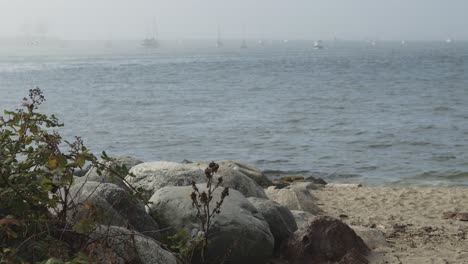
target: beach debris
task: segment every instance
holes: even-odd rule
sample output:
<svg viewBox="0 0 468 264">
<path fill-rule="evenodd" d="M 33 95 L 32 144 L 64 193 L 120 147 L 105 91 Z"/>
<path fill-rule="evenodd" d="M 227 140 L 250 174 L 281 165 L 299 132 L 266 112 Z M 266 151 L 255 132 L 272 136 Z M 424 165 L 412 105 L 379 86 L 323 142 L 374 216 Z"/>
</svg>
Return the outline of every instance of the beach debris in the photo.
<svg viewBox="0 0 468 264">
<path fill-rule="evenodd" d="M 445 219 L 450 219 L 462 221 L 468 221 L 468 212 L 464 212 L 462 213 L 451 211 L 446 211 L 448 212 L 443 212 L 443 214 L 442 218 Z"/>
<path fill-rule="evenodd" d="M 350 227 L 338 219 L 327 216 L 316 216 L 294 233 L 282 246 L 282 258 L 289 260 L 291 264 L 300 263 L 327 263 L 331 261 L 342 263 L 369 263 L 363 260 L 370 251 L 369 247 L 363 241 Z M 352 260 L 360 260 L 360 262 L 352 262 Z"/>
<path fill-rule="evenodd" d="M 349 218 L 349 216 L 345 214 L 340 214 L 339 217 L 341 219 L 345 219 Z"/>
</svg>

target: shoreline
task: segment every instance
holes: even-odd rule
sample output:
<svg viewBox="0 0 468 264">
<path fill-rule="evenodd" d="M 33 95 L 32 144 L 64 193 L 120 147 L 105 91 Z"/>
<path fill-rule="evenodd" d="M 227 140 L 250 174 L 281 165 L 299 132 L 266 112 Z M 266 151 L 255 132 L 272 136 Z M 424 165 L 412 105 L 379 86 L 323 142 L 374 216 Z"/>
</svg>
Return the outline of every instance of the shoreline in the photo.
<svg viewBox="0 0 468 264">
<path fill-rule="evenodd" d="M 371 263 L 468 263 L 468 219 L 450 218 L 447 212 L 468 212 L 468 190 L 467 186 L 453 187 L 441 187 L 363 186 L 340 184 L 331 184 L 318 189 L 309 191 L 316 200 L 317 206 L 322 210 L 323 214 L 338 218 L 347 224 L 358 230 L 364 228 L 366 234 L 362 235 L 373 251 L 369 258 Z"/>
</svg>

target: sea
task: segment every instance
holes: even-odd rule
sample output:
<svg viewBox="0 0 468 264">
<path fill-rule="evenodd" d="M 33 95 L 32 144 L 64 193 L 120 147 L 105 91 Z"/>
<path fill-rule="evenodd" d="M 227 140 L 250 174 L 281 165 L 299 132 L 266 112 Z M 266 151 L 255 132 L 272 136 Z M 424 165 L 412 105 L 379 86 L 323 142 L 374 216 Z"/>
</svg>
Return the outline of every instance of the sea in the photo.
<svg viewBox="0 0 468 264">
<path fill-rule="evenodd" d="M 58 130 L 67 140 L 80 135 L 89 149 L 98 154 L 105 150 L 110 155 L 131 155 L 146 161 L 237 160 L 262 169 L 271 177 L 288 175 L 321 177 L 330 182 L 346 182 L 373 185 L 436 185 L 449 186 L 468 185 L 468 42 L 420 42 L 379 42 L 374 46 L 362 41 L 324 41 L 324 49 L 313 49 L 313 41 L 264 41 L 264 46 L 250 40 L 247 49 L 240 49 L 240 42 L 227 43 L 223 48 L 215 48 L 214 43 L 188 45 L 179 41 L 169 45 L 163 43 L 159 49 L 144 49 L 135 44 L 74 46 L 9 48 L 0 45 L 0 110 L 18 108 L 29 89 L 39 86 L 48 100 L 38 110 L 55 115 L 66 125 Z"/>
</svg>

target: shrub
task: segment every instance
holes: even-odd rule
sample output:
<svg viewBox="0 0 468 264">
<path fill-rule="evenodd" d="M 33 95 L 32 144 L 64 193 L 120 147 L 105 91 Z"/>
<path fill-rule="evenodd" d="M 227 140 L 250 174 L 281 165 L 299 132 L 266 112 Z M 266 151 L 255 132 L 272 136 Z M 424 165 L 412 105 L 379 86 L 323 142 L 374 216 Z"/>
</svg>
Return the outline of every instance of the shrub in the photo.
<svg viewBox="0 0 468 264">
<path fill-rule="evenodd" d="M 67 213 L 76 207 L 70 194 L 70 189 L 73 183 L 74 172 L 81 169 L 87 164 L 96 167 L 99 173 L 104 170 L 111 170 L 113 174 L 123 178 L 129 172 L 125 166 L 115 166 L 109 167 L 102 163 L 83 145 L 83 141 L 77 136 L 73 142 L 66 141 L 54 130 L 62 126 L 54 115 L 49 116 L 35 112 L 45 99 L 40 88 L 30 89 L 29 98 L 23 98 L 22 108 L 11 111 L 4 111 L 5 116 L 0 116 L 0 263 L 12 263 L 26 261 L 35 263 L 40 261 L 60 259 L 78 263 L 86 258 L 82 252 L 86 247 L 89 233 L 93 230 L 95 223 L 91 221 L 71 226 L 67 221 Z M 143 194 L 129 185 L 135 198 L 145 200 Z M 104 153 L 102 157 L 105 161 L 113 160 Z"/>
</svg>

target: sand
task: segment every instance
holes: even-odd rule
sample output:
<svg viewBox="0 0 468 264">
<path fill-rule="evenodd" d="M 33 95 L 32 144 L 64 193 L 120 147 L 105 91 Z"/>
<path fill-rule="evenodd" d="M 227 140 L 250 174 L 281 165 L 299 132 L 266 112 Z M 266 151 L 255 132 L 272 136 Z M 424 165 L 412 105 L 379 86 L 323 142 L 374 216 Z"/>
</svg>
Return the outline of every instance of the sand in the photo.
<svg viewBox="0 0 468 264">
<path fill-rule="evenodd" d="M 468 264 L 468 222 L 452 219 L 443 219 L 443 213 L 449 211 L 468 212 L 468 188 L 428 187 L 351 187 L 325 187 L 311 192 L 318 200 L 318 204 L 325 214 L 341 218 L 345 223 L 354 226 L 362 226 L 375 230 L 380 230 L 383 234 L 381 243 L 376 243 L 375 248 L 369 259 L 373 263 L 419 263 L 430 264 L 447 263 Z"/>
</svg>

